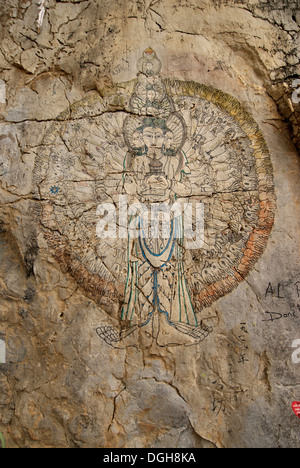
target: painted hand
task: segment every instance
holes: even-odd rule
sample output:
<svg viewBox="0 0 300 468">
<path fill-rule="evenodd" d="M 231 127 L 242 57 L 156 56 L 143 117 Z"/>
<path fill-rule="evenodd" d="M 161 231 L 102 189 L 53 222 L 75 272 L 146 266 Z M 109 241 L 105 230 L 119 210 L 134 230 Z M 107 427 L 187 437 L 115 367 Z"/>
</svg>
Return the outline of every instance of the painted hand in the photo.
<svg viewBox="0 0 300 468">
<path fill-rule="evenodd" d="M 169 181 L 163 176 L 152 176 L 147 180 L 147 184 L 152 188 L 166 189 L 169 188 Z"/>
</svg>

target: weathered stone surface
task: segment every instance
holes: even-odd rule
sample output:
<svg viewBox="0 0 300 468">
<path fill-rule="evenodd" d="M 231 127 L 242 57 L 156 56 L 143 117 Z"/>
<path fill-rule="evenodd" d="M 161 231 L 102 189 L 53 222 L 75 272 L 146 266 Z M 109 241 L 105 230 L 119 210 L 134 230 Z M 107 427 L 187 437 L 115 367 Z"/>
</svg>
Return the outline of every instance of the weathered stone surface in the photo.
<svg viewBox="0 0 300 468">
<path fill-rule="evenodd" d="M 293 343 L 299 339 L 300 289 L 299 256 L 299 60 L 299 6 L 297 1 L 227 0 L 210 1 L 48 0 L 42 27 L 38 33 L 39 0 L 0 0 L 0 259 L 0 354 L 7 361 L 0 364 L 0 432 L 5 435 L 7 447 L 299 447 L 299 420 L 292 410 L 292 403 L 299 400 L 299 358 Z M 180 296 L 189 293 L 200 327 L 171 326 L 171 307 L 151 315 L 146 305 L 143 313 L 151 320 L 143 328 L 139 320 L 131 335 L 120 313 L 125 303 L 129 319 L 130 288 L 155 303 L 146 283 L 127 274 L 128 267 L 141 260 L 127 257 L 128 239 L 122 239 L 120 245 L 105 244 L 96 236 L 97 205 L 122 193 L 135 197 L 137 192 L 128 177 L 140 172 L 124 160 L 128 150 L 147 161 L 148 153 L 136 143 L 145 137 L 145 118 L 153 118 L 149 126 L 164 133 L 164 147 L 157 145 L 154 159 L 168 149 L 175 160 L 184 150 L 190 171 L 185 182 L 193 190 L 184 195 L 206 204 L 206 242 L 215 245 L 217 234 L 226 232 L 228 243 L 184 252 L 184 259 L 170 260 L 160 282 L 167 281 L 172 272 L 182 279 Z M 151 76 L 139 60 L 150 45 L 162 63 Z M 170 303 L 170 289 L 156 285 L 154 270 L 149 272 L 149 285 L 165 292 Z M 137 177 L 141 185 L 147 180 L 148 168 Z M 224 244 L 231 250 L 221 270 L 220 264 L 225 254 Z M 138 72 L 147 77 L 137 88 Z M 162 196 L 169 200 L 171 196 L 166 190 Z M 179 193 L 179 177 L 174 195 Z M 172 178 L 164 168 L 165 179 Z"/>
</svg>

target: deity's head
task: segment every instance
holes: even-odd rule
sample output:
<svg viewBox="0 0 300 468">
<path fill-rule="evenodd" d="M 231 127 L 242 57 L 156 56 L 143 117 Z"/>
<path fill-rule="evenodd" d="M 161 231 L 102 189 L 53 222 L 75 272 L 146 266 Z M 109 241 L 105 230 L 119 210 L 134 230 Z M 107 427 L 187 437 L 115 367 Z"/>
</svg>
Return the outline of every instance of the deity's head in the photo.
<svg viewBox="0 0 300 468">
<path fill-rule="evenodd" d="M 172 131 L 168 128 L 165 120 L 160 118 L 156 118 L 148 117 L 143 120 L 143 125 L 137 129 L 135 133 L 139 132 L 146 148 L 150 150 L 150 148 L 163 150 L 166 146 L 166 142 L 167 140 L 170 149 L 170 140 L 172 140 Z"/>
<path fill-rule="evenodd" d="M 151 87 L 147 89 L 147 100 L 150 102 L 154 102 L 156 97 L 156 92 L 153 87 Z"/>
<path fill-rule="evenodd" d="M 174 135 L 172 131 L 168 131 L 165 135 L 165 141 L 164 143 L 166 150 L 173 150 L 174 148 Z"/>
<path fill-rule="evenodd" d="M 139 148 L 143 146 L 142 134 L 139 132 L 137 131 L 133 133 L 132 139 L 133 147 L 135 148 Z"/>
<path fill-rule="evenodd" d="M 147 148 L 153 148 L 162 149 L 162 148 L 164 144 L 164 133 L 162 129 L 158 127 L 146 127 L 143 131 L 142 136 L 143 134 L 143 140 Z"/>
<path fill-rule="evenodd" d="M 147 76 L 148 77 L 157 75 L 160 73 L 162 65 L 155 52 L 152 48 L 147 48 L 143 53 L 143 57 L 139 60 L 137 65 L 138 67 L 139 72 Z"/>
<path fill-rule="evenodd" d="M 144 118 L 136 116 L 137 117 L 130 116 L 125 120 L 124 127 L 124 135 L 126 144 L 131 151 L 133 155 L 140 156 L 156 151 L 157 156 L 160 153 L 171 157 L 179 153 L 184 143 L 186 136 L 186 129 L 184 120 L 178 113 L 172 113 L 166 117 L 168 118 L 149 116 Z"/>
</svg>

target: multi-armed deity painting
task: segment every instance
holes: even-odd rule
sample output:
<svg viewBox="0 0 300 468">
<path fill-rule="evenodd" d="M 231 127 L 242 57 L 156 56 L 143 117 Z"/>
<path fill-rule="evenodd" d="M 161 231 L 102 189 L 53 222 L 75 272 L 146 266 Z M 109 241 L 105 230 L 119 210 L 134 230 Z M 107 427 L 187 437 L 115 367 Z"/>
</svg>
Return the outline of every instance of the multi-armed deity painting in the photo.
<svg viewBox="0 0 300 468">
<path fill-rule="evenodd" d="M 107 344 L 119 348 L 132 344 L 142 334 L 160 344 L 159 329 L 168 335 L 163 344 L 197 344 L 209 336 L 215 329 L 207 311 L 218 299 L 231 292 L 243 281 L 265 249 L 274 221 L 275 199 L 270 155 L 258 126 L 236 99 L 216 89 L 193 82 L 185 82 L 162 78 L 162 64 L 153 49 L 146 49 L 137 64 L 138 76 L 133 81 L 116 85 L 114 90 L 102 99 L 95 91 L 69 109 L 52 125 L 36 162 L 35 181 L 41 208 L 38 214 L 44 235 L 53 254 L 64 268 L 106 314 L 108 321 L 102 319 L 96 332 Z M 150 215 L 157 206 L 165 212 L 164 222 Z M 188 230 L 185 225 L 187 210 L 192 217 Z M 202 222 L 197 217 L 197 207 L 201 206 Z M 198 226 L 201 225 L 201 242 L 197 242 Z"/>
</svg>

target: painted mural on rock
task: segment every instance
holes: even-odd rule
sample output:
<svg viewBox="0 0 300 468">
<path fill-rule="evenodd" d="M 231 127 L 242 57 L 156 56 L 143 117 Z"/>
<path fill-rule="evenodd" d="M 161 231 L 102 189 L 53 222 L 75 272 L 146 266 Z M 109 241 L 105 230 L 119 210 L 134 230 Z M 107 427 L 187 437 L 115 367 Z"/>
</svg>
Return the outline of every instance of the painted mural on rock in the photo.
<svg viewBox="0 0 300 468">
<path fill-rule="evenodd" d="M 95 93 L 73 106 L 57 119 L 45 139 L 36 163 L 35 172 L 36 195 L 41 201 L 41 207 L 37 213 L 41 227 L 50 249 L 63 268 L 107 314 L 107 321 L 99 323 L 97 334 L 110 345 L 120 348 L 137 344 L 142 347 L 150 346 L 154 341 L 161 346 L 198 344 L 213 332 L 215 324 L 209 308 L 214 302 L 232 291 L 243 281 L 265 249 L 274 222 L 275 202 L 272 167 L 268 150 L 257 124 L 235 99 L 219 90 L 198 83 L 161 79 L 162 64 L 153 49 L 146 49 L 137 64 L 137 78 L 131 82 L 118 84 L 104 99 Z M 185 209 L 196 205 L 204 207 L 204 236 L 200 244 L 190 245 L 184 227 Z M 166 235 L 163 223 L 158 223 L 155 236 L 151 235 L 154 227 L 144 213 L 157 205 L 167 207 L 169 224 Z M 111 235 L 99 236 L 99 221 L 102 227 L 104 219 Z M 194 209 L 191 230 L 196 233 L 197 213 Z M 177 211 L 169 208 L 180 205 L 186 208 Z"/>
</svg>

